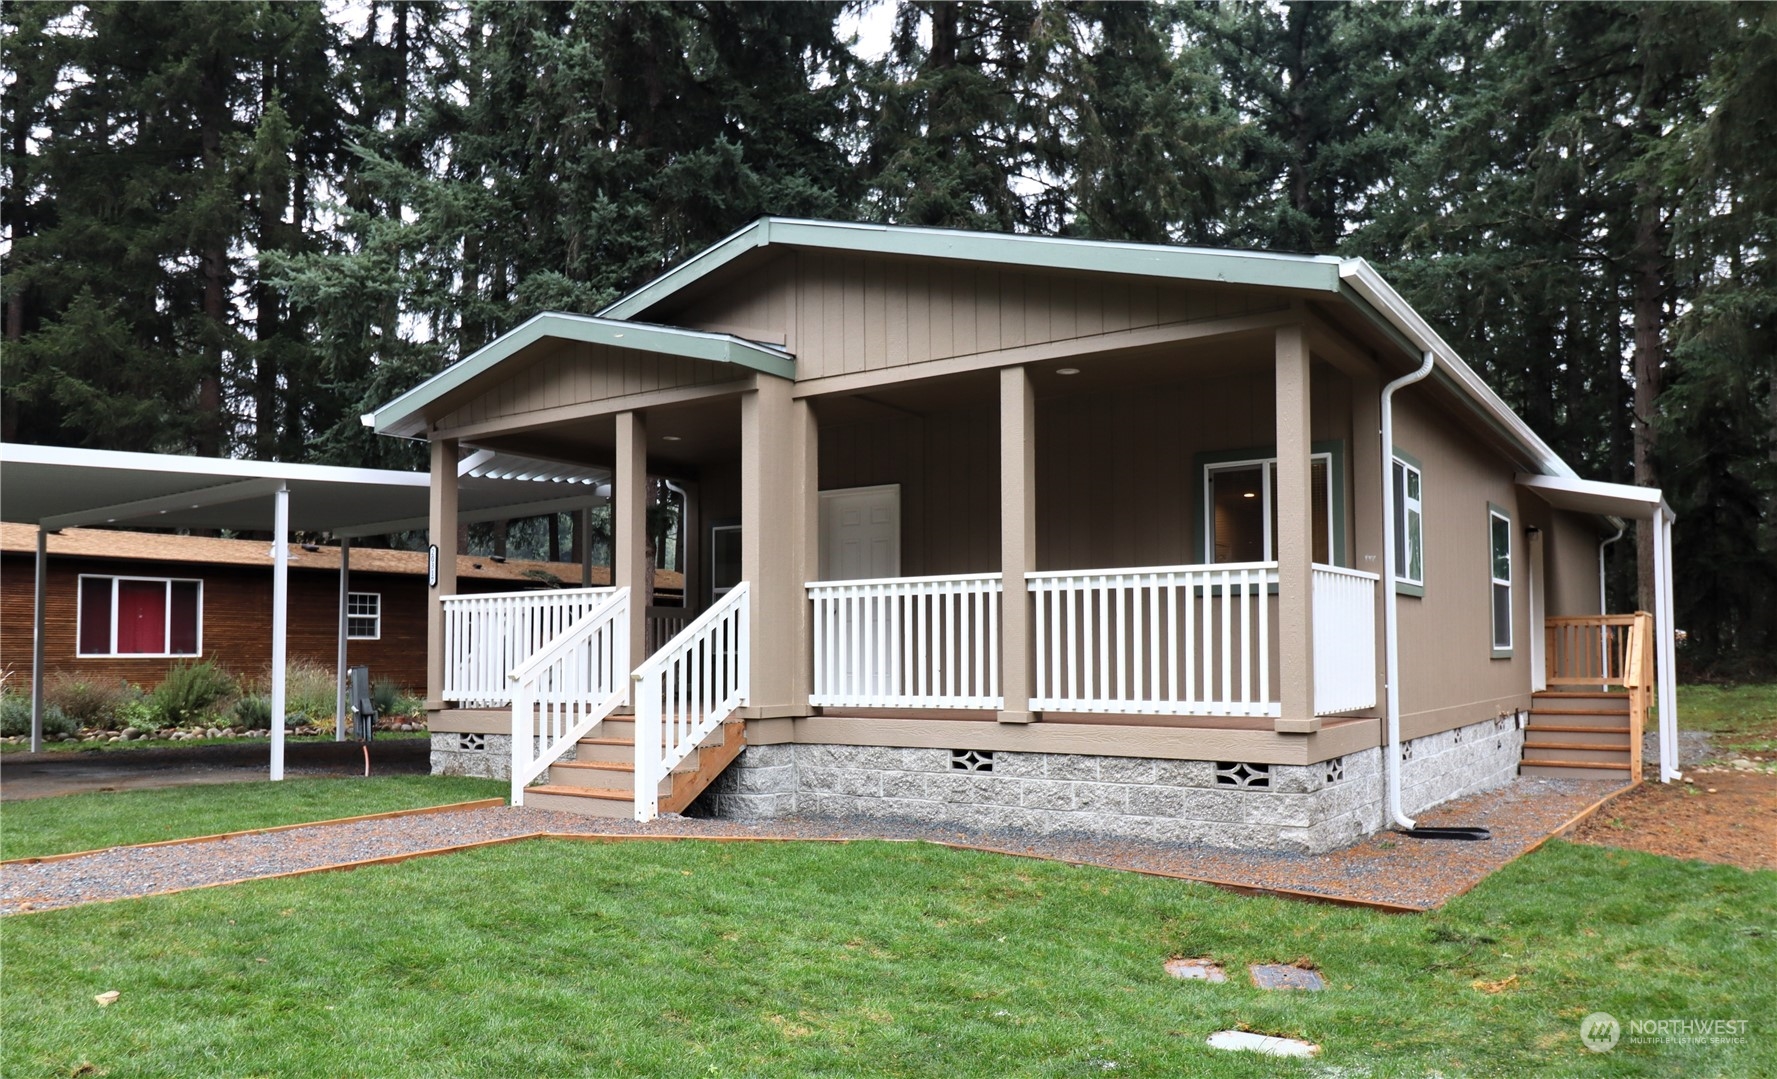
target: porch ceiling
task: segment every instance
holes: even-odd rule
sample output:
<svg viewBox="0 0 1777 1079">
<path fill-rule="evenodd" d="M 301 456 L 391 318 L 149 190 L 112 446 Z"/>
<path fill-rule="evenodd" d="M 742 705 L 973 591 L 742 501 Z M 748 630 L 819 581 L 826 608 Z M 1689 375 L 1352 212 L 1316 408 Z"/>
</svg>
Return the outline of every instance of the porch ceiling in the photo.
<svg viewBox="0 0 1777 1079">
<path fill-rule="evenodd" d="M 650 470 L 694 479 L 700 468 L 717 461 L 738 459 L 740 451 L 740 406 L 737 398 L 715 398 L 647 409 L 646 416 Z M 608 470 L 615 460 L 615 421 L 613 416 L 594 417 L 475 440 L 475 447 L 568 465 Z"/>
</svg>

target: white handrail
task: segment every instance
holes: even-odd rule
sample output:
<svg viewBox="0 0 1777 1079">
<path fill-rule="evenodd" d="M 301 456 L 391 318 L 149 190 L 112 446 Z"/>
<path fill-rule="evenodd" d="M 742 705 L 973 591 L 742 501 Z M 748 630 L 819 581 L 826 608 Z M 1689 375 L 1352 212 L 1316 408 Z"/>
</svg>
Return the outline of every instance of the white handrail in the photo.
<svg viewBox="0 0 1777 1079">
<path fill-rule="evenodd" d="M 1027 573 L 1034 604 L 1035 689 L 1032 710 L 1066 712 L 1277 717 L 1281 710 L 1273 663 L 1271 593 L 1279 578 L 1275 562 Z"/>
<path fill-rule="evenodd" d="M 587 612 L 550 643 L 507 674 L 512 705 L 511 740 L 511 804 L 524 805 L 524 788 L 627 699 L 629 684 L 624 675 L 629 670 L 629 588 L 613 591 L 604 602 Z"/>
<path fill-rule="evenodd" d="M 995 709 L 1003 707 L 1000 673 L 1000 631 L 1002 578 L 999 572 L 921 577 L 810 582 L 806 586 L 813 608 L 814 682 L 809 704 L 824 707 L 954 708 Z"/>
<path fill-rule="evenodd" d="M 747 703 L 750 693 L 750 603 L 748 583 L 743 581 L 634 670 L 630 678 L 635 684 L 635 800 L 637 821 L 649 821 L 659 814 L 659 784 L 733 712 Z"/>
<path fill-rule="evenodd" d="M 1324 715 L 1373 707 L 1377 703 L 1376 690 L 1375 597 L 1379 574 L 1325 565 L 1312 565 L 1313 627 L 1314 713 Z"/>
<path fill-rule="evenodd" d="M 612 587 L 503 593 L 463 594 L 440 597 L 444 626 L 444 675 L 443 698 L 463 706 L 502 707 L 512 703 L 506 675 L 550 643 L 613 593 Z"/>
</svg>

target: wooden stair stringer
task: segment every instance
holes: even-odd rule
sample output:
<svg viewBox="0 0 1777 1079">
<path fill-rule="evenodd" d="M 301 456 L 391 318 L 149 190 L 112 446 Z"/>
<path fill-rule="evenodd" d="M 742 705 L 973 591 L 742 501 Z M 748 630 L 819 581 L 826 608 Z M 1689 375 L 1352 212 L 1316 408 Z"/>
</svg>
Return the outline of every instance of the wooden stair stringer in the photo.
<svg viewBox="0 0 1777 1079">
<path fill-rule="evenodd" d="M 697 764 L 693 769 L 676 769 L 670 776 L 671 790 L 661 794 L 659 802 L 659 812 L 681 813 L 699 795 L 738 757 L 746 745 L 744 721 L 732 714 L 718 726 L 719 741 L 708 739 L 696 750 Z"/>
</svg>

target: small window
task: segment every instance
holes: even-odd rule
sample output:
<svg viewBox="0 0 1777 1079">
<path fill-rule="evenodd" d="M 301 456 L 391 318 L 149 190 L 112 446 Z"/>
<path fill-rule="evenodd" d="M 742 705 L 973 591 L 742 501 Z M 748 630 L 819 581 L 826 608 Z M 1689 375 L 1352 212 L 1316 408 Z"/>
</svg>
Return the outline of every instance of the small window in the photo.
<svg viewBox="0 0 1777 1079">
<path fill-rule="evenodd" d="M 380 640 L 380 593 L 349 592 L 347 598 L 347 639 Z"/>
<path fill-rule="evenodd" d="M 1422 474 L 1418 464 L 1398 454 L 1394 459 L 1392 473 L 1394 512 L 1393 532 L 1395 577 L 1398 591 L 1423 596 L 1424 580 Z"/>
<path fill-rule="evenodd" d="M 1207 508 L 1209 543 L 1208 561 L 1216 563 L 1266 562 L 1275 560 L 1277 523 L 1276 484 L 1276 463 L 1275 458 L 1206 466 Z M 1311 537 L 1311 558 L 1314 563 L 1331 564 L 1334 529 L 1330 453 L 1315 453 L 1311 459 L 1310 483 L 1312 506 Z"/>
<path fill-rule="evenodd" d="M 1489 509 L 1492 645 L 1494 656 L 1509 656 L 1512 648 L 1512 531 L 1511 520 L 1504 510 L 1490 504 Z"/>
<path fill-rule="evenodd" d="M 77 656 L 196 656 L 201 654 L 202 581 L 194 580 L 80 575 L 77 621 Z"/>
</svg>

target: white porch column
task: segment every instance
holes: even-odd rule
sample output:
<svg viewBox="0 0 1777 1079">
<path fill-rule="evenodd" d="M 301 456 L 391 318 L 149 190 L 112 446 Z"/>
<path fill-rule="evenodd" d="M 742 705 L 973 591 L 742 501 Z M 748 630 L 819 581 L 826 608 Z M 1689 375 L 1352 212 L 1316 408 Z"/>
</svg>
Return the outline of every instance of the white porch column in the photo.
<svg viewBox="0 0 1777 1079">
<path fill-rule="evenodd" d="M 807 714 L 807 697 L 796 700 L 797 669 L 811 662 L 810 650 L 801 639 L 807 601 L 804 586 L 806 565 L 801 551 L 808 500 L 796 459 L 798 443 L 806 440 L 806 431 L 798 432 L 791 380 L 763 374 L 756 376 L 757 390 L 741 396 L 741 574 L 750 587 L 751 719 Z"/>
<path fill-rule="evenodd" d="M 1312 573 L 1311 411 L 1310 355 L 1304 326 L 1298 325 L 1278 328 L 1275 345 L 1275 405 L 1277 533 L 1274 538 L 1279 569 L 1278 665 L 1281 712 L 1273 727 L 1278 733 L 1312 733 L 1320 728 L 1320 720 L 1314 715 Z"/>
<path fill-rule="evenodd" d="M 1683 778 L 1678 765 L 1678 742 L 1676 690 L 1675 635 L 1672 585 L 1671 518 L 1663 503 L 1655 508 L 1647 526 L 1653 529 L 1657 702 L 1659 714 L 1659 770 L 1661 783 Z"/>
<path fill-rule="evenodd" d="M 289 491 L 281 482 L 274 498 L 273 552 L 274 573 L 273 578 L 270 705 L 271 711 L 270 764 L 269 779 L 280 782 L 284 777 L 288 587 L 288 565 Z"/>
<path fill-rule="evenodd" d="M 1003 585 L 1001 620 L 1001 685 L 1004 705 L 997 717 L 1001 723 L 1028 723 L 1038 718 L 1031 710 L 1033 658 L 1031 632 L 1032 612 L 1025 574 L 1035 569 L 1036 431 L 1034 397 L 1028 371 L 1022 366 L 1000 369 L 999 418 L 1000 425 L 999 458 L 1001 509 L 1001 569 Z"/>
<path fill-rule="evenodd" d="M 42 739 L 43 693 L 44 684 L 46 595 L 47 581 L 47 542 L 48 530 L 40 525 L 36 537 L 32 665 L 30 751 L 34 753 L 41 751 Z"/>
<path fill-rule="evenodd" d="M 345 716 L 348 705 L 347 677 L 349 626 L 348 618 L 350 537 L 342 537 L 340 541 L 340 558 L 338 600 L 336 694 L 336 741 L 345 741 Z"/>
<path fill-rule="evenodd" d="M 438 439 L 430 444 L 430 471 L 429 544 L 436 557 L 436 578 L 431 580 L 427 598 L 427 709 L 434 711 L 444 709 L 443 693 L 445 664 L 444 616 L 439 597 L 457 592 L 458 490 L 458 441 L 453 439 Z"/>
<path fill-rule="evenodd" d="M 615 419 L 615 464 L 613 476 L 613 586 L 630 589 L 630 654 L 632 665 L 639 665 L 646 657 L 646 610 L 650 569 L 646 553 L 647 475 L 646 421 L 640 412 L 620 412 Z"/>
</svg>

